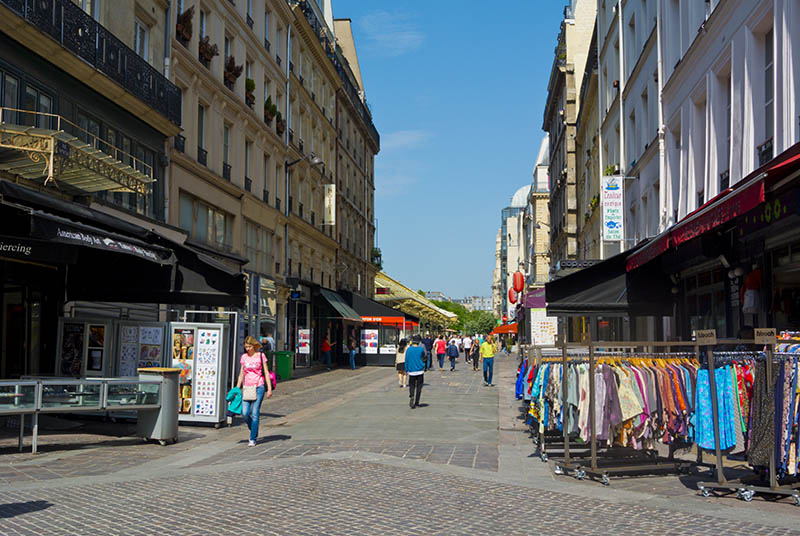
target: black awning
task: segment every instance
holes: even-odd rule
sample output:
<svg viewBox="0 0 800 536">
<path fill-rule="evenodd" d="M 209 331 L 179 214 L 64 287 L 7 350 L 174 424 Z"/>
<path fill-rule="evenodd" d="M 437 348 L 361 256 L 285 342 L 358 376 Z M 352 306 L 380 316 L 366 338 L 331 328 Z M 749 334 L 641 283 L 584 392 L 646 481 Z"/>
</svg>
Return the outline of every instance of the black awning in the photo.
<svg viewBox="0 0 800 536">
<path fill-rule="evenodd" d="M 548 315 L 617 314 L 644 316 L 652 315 L 659 316 L 672 313 L 672 301 L 667 287 L 667 296 L 663 294 L 668 275 L 653 271 L 643 278 L 640 274 L 632 275 L 626 272 L 626 259 L 634 252 L 630 250 L 609 258 L 601 262 L 546 284 L 545 287 Z M 639 249 L 643 243 L 633 249 Z M 661 299 L 654 299 L 656 295 Z"/>
<path fill-rule="evenodd" d="M 358 312 L 355 311 L 345 300 L 340 294 L 331 290 L 321 288 L 319 291 L 319 295 L 323 298 L 334 312 L 333 315 L 328 316 L 328 318 L 340 318 L 346 320 L 358 322 L 362 321 Z"/>
<path fill-rule="evenodd" d="M 387 306 L 371 299 L 349 291 L 339 291 L 348 301 L 356 312 L 363 317 L 398 317 L 403 316 L 408 320 L 418 320 L 418 318 L 409 316 L 402 311 Z"/>
<path fill-rule="evenodd" d="M 212 257 L 190 246 L 175 244 L 174 251 L 178 260 L 175 277 L 174 290 L 166 303 L 194 305 L 225 306 L 244 308 L 246 303 L 246 282 L 244 273 L 232 270 L 222 263 L 217 261 Z"/>
</svg>

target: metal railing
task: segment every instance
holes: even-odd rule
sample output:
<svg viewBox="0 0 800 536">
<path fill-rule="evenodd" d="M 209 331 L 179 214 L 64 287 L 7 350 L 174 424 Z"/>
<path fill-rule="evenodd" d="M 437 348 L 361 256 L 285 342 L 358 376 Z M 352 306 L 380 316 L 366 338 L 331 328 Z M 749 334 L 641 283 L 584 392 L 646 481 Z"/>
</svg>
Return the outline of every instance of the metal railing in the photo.
<svg viewBox="0 0 800 536">
<path fill-rule="evenodd" d="M 244 183 L 245 189 L 247 192 L 251 192 L 252 190 L 252 181 L 250 178 L 246 177 L 245 176 Z"/>
<path fill-rule="evenodd" d="M 0 0 L 0 2 L 43 33 L 52 38 L 93 67 L 106 75 L 142 101 L 146 103 L 177 126 L 181 120 L 181 94 L 180 89 L 104 27 L 71 0 Z"/>
<path fill-rule="evenodd" d="M 223 162 L 222 169 L 222 175 L 225 180 L 230 181 L 231 179 L 231 165 L 227 163 Z"/>
<path fill-rule="evenodd" d="M 176 135 L 174 138 L 174 148 L 182 153 L 185 152 L 185 137 L 181 135 Z"/>
<path fill-rule="evenodd" d="M 267 52 L 270 52 L 271 46 L 271 44 L 269 40 L 265 38 L 264 43 L 265 48 Z"/>
<path fill-rule="evenodd" d="M 270 195 L 269 190 L 264 189 L 263 192 L 262 196 L 262 200 L 267 204 L 269 204 Z"/>
<path fill-rule="evenodd" d="M 199 146 L 198 145 L 197 161 L 202 165 L 207 166 L 207 154 L 208 154 L 206 150 Z"/>
<path fill-rule="evenodd" d="M 153 177 L 153 169 L 148 164 L 100 137 L 86 130 L 65 118 L 57 114 L 38 112 L 16 108 L 0 107 L 0 124 L 9 124 L 58 131 L 71 135 L 81 140 L 95 149 L 99 150 L 115 159 L 132 167 L 149 177 Z"/>
</svg>

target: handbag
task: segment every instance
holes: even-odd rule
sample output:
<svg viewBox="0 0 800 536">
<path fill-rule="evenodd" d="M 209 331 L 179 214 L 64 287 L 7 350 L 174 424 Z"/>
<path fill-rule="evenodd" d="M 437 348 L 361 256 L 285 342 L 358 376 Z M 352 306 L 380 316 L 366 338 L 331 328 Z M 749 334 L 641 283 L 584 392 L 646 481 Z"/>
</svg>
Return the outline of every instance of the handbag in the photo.
<svg viewBox="0 0 800 536">
<path fill-rule="evenodd" d="M 274 372 L 268 370 L 266 363 L 266 358 L 262 352 L 262 374 L 266 381 L 268 377 L 274 391 L 277 386 L 277 381 L 276 376 Z"/>
<path fill-rule="evenodd" d="M 245 401 L 255 401 L 257 398 L 257 386 L 253 385 L 245 385 L 242 389 L 242 399 Z"/>
</svg>

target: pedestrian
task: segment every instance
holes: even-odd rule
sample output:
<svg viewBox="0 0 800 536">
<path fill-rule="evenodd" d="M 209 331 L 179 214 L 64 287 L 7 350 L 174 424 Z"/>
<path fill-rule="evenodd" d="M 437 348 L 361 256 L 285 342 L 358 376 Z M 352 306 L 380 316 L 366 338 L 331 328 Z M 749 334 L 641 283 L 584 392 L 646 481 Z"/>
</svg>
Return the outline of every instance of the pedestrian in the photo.
<svg viewBox="0 0 800 536">
<path fill-rule="evenodd" d="M 437 357 L 439 365 L 439 370 L 443 372 L 444 358 L 446 353 L 446 349 L 447 345 L 443 335 L 439 334 L 434 342 L 434 351 Z"/>
<path fill-rule="evenodd" d="M 260 409 L 264 396 L 269 399 L 272 395 L 272 383 L 269 379 L 269 373 L 265 355 L 260 351 L 261 345 L 253 336 L 247 336 L 244 345 L 245 352 L 240 357 L 240 370 L 237 385 L 242 391 L 242 416 L 250 431 L 248 446 L 256 446 L 260 416 Z"/>
<path fill-rule="evenodd" d="M 405 338 L 400 340 L 397 352 L 396 353 L 396 368 L 398 376 L 399 387 L 402 388 L 407 387 L 408 383 L 408 377 L 405 370 L 405 355 L 407 348 L 407 341 Z"/>
<path fill-rule="evenodd" d="M 348 344 L 349 352 L 349 362 L 351 370 L 355 370 L 355 356 L 357 347 L 355 338 L 351 336 L 349 339 L 349 346 Z"/>
<path fill-rule="evenodd" d="M 329 342 L 328 336 L 329 335 L 325 334 L 321 343 L 321 348 L 322 356 L 327 368 L 327 370 L 331 370 L 331 352 L 332 348 Z"/>
<path fill-rule="evenodd" d="M 485 340 L 481 345 L 480 350 L 480 355 L 483 362 L 483 366 L 484 386 L 493 386 L 492 379 L 493 381 L 493 366 L 495 351 L 494 341 L 491 335 L 488 335 Z"/>
<path fill-rule="evenodd" d="M 412 344 L 406 349 L 405 356 L 405 370 L 408 375 L 409 397 L 409 405 L 412 410 L 419 405 L 421 392 L 424 382 L 425 360 L 425 349 L 421 344 L 421 339 L 419 335 L 412 336 Z"/>
<path fill-rule="evenodd" d="M 465 362 L 469 362 L 471 354 L 472 338 L 467 334 L 462 338 L 462 342 L 465 359 Z"/>
<path fill-rule="evenodd" d="M 473 370 L 476 371 L 478 370 L 480 361 L 480 346 L 477 341 L 470 346 L 470 353 L 469 357 L 471 358 L 473 365 Z"/>
<path fill-rule="evenodd" d="M 451 366 L 450 372 L 455 371 L 455 366 L 457 358 L 458 358 L 459 354 L 458 346 L 455 344 L 455 340 L 451 340 L 449 344 L 446 349 L 446 353 L 449 358 Z"/>
<path fill-rule="evenodd" d="M 433 352 L 432 352 L 434 340 L 430 337 L 430 333 L 427 333 L 425 338 L 422 339 L 422 344 L 426 350 L 425 371 L 433 369 Z"/>
</svg>

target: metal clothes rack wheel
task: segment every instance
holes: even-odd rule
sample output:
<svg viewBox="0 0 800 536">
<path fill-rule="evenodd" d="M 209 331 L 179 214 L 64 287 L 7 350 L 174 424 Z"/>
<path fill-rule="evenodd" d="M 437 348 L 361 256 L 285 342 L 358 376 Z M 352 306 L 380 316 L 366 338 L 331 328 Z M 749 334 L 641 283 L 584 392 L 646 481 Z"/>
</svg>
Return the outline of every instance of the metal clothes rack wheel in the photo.
<svg viewBox="0 0 800 536">
<path fill-rule="evenodd" d="M 709 346 L 707 353 L 707 364 L 709 371 L 709 378 L 712 409 L 716 460 L 716 470 L 717 482 L 710 482 L 702 481 L 697 483 L 700 494 L 704 497 L 708 497 L 720 490 L 728 492 L 722 495 L 735 493 L 737 497 L 747 502 L 751 502 L 756 493 L 778 495 L 792 498 L 795 506 L 800 506 L 800 482 L 780 485 L 777 478 L 775 462 L 774 442 L 771 442 L 769 453 L 769 480 L 768 485 L 752 485 L 752 478 L 728 481 L 725 476 L 720 445 L 720 436 L 718 416 L 718 398 L 715 374 L 716 362 L 713 351 Z M 775 379 L 772 373 L 772 364 L 776 342 L 766 345 L 765 375 L 763 379 L 756 378 L 756 381 L 765 381 L 768 387 Z M 754 344 L 754 340 L 729 340 L 718 342 L 733 343 Z"/>
</svg>

